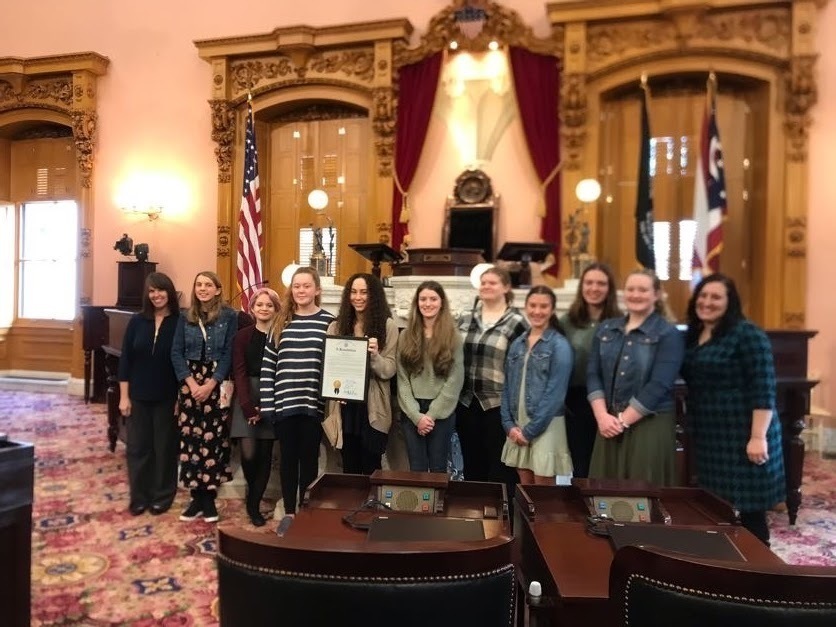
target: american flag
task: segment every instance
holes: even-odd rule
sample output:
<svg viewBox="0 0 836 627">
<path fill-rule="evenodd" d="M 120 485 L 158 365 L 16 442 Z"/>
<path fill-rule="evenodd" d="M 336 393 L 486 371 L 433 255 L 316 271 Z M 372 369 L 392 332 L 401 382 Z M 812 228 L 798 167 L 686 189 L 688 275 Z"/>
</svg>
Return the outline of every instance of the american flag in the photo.
<svg viewBox="0 0 836 627">
<path fill-rule="evenodd" d="M 238 246 L 237 255 L 237 281 L 241 296 L 241 310 L 249 311 L 249 299 L 253 292 L 263 283 L 261 251 L 263 244 L 257 151 L 255 141 L 253 110 L 250 102 L 248 102 L 245 136 L 245 156 L 242 197 L 239 213 Z"/>
<path fill-rule="evenodd" d="M 696 283 L 705 275 L 720 271 L 720 255 L 723 245 L 722 225 L 727 212 L 724 170 L 720 138 L 716 120 L 716 110 L 712 76 L 709 80 L 709 93 L 707 109 L 704 115 L 695 178 L 694 205 L 694 217 L 696 228 L 692 266 L 692 282 Z"/>
</svg>

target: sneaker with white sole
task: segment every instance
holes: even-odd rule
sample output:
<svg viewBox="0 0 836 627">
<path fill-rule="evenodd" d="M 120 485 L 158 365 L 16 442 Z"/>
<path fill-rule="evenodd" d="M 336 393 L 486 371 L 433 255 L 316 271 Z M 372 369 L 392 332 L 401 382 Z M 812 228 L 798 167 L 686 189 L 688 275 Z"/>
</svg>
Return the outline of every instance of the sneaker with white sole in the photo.
<svg viewBox="0 0 836 627">
<path fill-rule="evenodd" d="M 179 518 L 180 521 L 192 521 L 203 515 L 203 509 L 200 503 L 197 499 L 193 499 L 189 504 L 187 508 L 183 511 Z"/>
<path fill-rule="evenodd" d="M 204 521 L 210 523 L 217 522 L 219 519 L 219 517 L 214 498 L 208 498 L 204 504 L 203 511 L 203 517 Z"/>
</svg>

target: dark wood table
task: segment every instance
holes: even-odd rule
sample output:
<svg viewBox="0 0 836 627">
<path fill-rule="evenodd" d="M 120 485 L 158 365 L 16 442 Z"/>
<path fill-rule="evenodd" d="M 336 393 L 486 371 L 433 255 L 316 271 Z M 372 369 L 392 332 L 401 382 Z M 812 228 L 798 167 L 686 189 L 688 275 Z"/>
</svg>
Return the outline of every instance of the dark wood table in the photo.
<svg viewBox="0 0 836 627">
<path fill-rule="evenodd" d="M 664 525 L 663 516 L 669 520 L 671 525 L 719 531 L 729 538 L 748 562 L 759 564 L 781 564 L 781 560 L 744 528 L 733 523 L 735 518 L 732 508 L 725 502 L 700 489 L 694 488 L 654 488 L 639 482 L 586 481 L 576 480 L 573 486 L 518 486 L 515 496 L 515 531 L 518 541 L 518 625 L 523 626 L 527 613 L 532 625 L 608 625 L 609 570 L 615 552 L 609 539 L 592 535 L 588 530 L 589 509 L 585 499 L 592 495 L 647 496 L 655 506 L 650 524 Z M 529 583 L 540 581 L 543 596 L 524 606 Z"/>
</svg>

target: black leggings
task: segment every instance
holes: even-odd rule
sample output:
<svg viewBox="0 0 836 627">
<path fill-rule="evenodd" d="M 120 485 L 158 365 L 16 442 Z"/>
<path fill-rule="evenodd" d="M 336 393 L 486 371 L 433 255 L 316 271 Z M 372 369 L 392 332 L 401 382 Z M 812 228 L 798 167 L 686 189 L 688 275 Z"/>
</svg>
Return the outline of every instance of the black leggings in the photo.
<svg viewBox="0 0 836 627">
<path fill-rule="evenodd" d="M 275 432 L 279 443 L 281 456 L 280 465 L 280 481 L 286 514 L 294 514 L 297 508 L 298 498 L 317 477 L 318 473 L 319 446 L 322 433 L 320 419 L 303 415 L 287 416 L 275 425 Z"/>
<path fill-rule="evenodd" d="M 247 499 L 247 506 L 256 511 L 259 507 L 268 483 L 271 471 L 273 445 L 274 441 L 270 439 L 240 438 L 241 465 L 248 486 Z"/>
</svg>

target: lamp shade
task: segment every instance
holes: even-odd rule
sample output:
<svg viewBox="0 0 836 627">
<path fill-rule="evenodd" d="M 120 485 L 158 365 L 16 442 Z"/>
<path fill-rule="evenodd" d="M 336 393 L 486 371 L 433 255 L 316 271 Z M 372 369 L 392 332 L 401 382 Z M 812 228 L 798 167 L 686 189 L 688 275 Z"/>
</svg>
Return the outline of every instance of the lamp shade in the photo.
<svg viewBox="0 0 836 627">
<path fill-rule="evenodd" d="M 328 206 L 329 200 L 327 192 L 321 189 L 313 189 L 308 196 L 308 203 L 313 210 L 317 212 L 321 212 Z"/>
<path fill-rule="evenodd" d="M 482 274 L 488 270 L 494 267 L 494 264 L 488 263 L 479 263 L 472 268 L 470 275 L 470 281 L 473 288 L 478 290 L 480 286 Z"/>
<path fill-rule="evenodd" d="M 581 202 L 588 203 L 595 202 L 600 197 L 601 191 L 601 185 L 597 180 L 590 178 L 580 180 L 575 189 L 576 196 Z"/>
<path fill-rule="evenodd" d="M 282 282 L 285 287 L 290 287 L 294 274 L 301 266 L 294 261 L 286 266 L 282 271 L 281 277 Z"/>
</svg>

